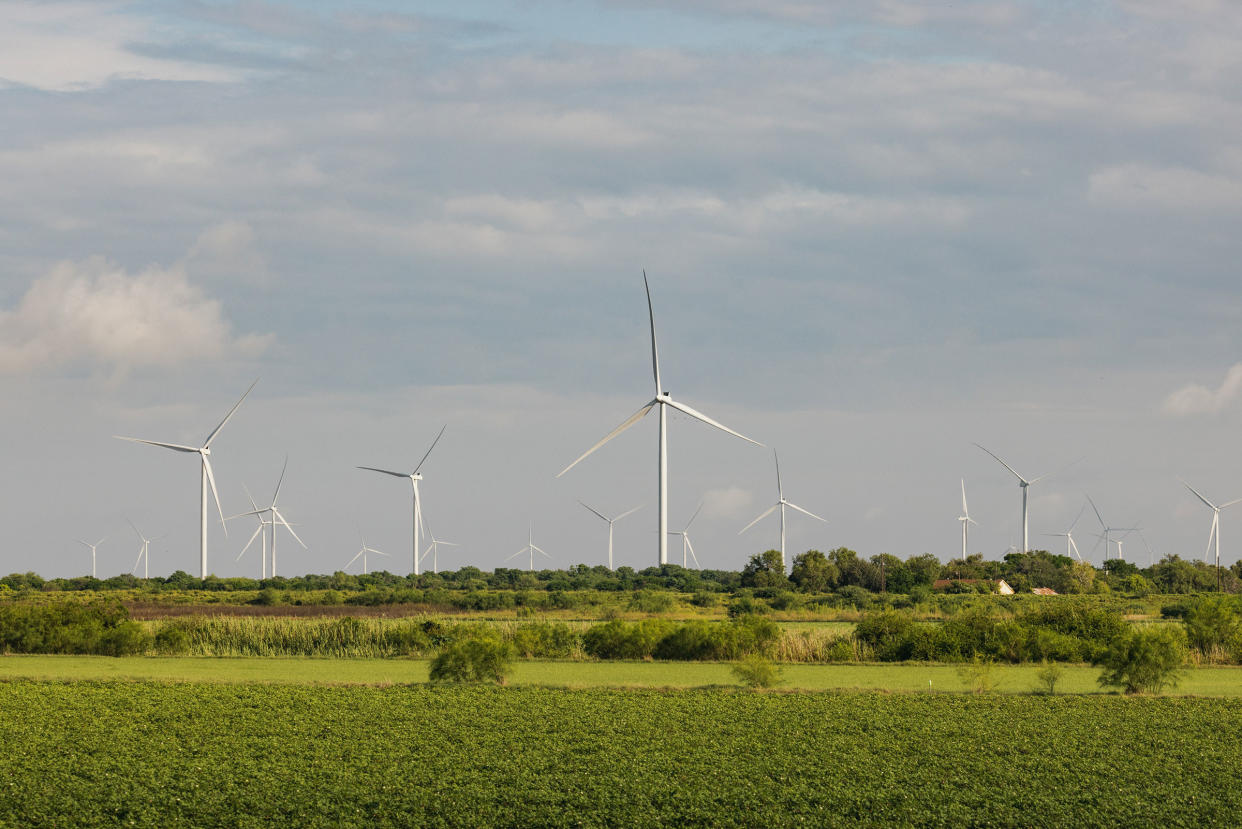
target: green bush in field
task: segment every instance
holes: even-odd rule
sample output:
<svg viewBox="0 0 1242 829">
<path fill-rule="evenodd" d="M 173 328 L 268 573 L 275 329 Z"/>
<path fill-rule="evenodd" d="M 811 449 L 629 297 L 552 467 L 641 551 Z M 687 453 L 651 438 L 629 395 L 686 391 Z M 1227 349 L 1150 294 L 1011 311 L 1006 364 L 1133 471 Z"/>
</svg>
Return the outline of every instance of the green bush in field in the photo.
<svg viewBox="0 0 1242 829">
<path fill-rule="evenodd" d="M 1050 663 L 1045 661 L 1036 674 L 1041 690 L 1047 694 L 1052 695 L 1056 693 L 1056 687 L 1064 674 L 1064 668 L 1054 663 Z"/>
<path fill-rule="evenodd" d="M 1185 631 L 1189 645 L 1206 655 L 1225 649 L 1237 635 L 1240 627 L 1238 615 L 1233 605 L 1221 597 L 1200 599 L 1192 603 L 1186 611 L 1183 620 Z"/>
<path fill-rule="evenodd" d="M 666 612 L 674 606 L 674 597 L 669 592 L 643 590 L 634 593 L 628 604 L 628 609 L 648 613 L 659 613 Z"/>
<path fill-rule="evenodd" d="M 574 630 L 566 623 L 535 623 L 522 625 L 513 632 L 512 642 L 519 656 L 526 658 L 549 658 L 556 659 L 570 657 L 578 646 L 578 637 Z"/>
<path fill-rule="evenodd" d="M 782 681 L 780 668 L 771 661 L 758 654 L 751 654 L 739 660 L 733 667 L 733 672 L 736 678 L 744 684 L 754 688 L 767 688 L 775 686 Z"/>
<path fill-rule="evenodd" d="M 454 642 L 443 648 L 432 661 L 429 672 L 430 680 L 434 683 L 491 682 L 503 684 L 514 654 L 512 645 L 490 637 L 471 637 Z"/>
<path fill-rule="evenodd" d="M 583 649 L 589 655 L 598 659 L 643 659 L 652 657 L 657 644 L 673 629 L 673 623 L 664 620 L 652 619 L 630 624 L 620 620 L 613 620 L 590 628 L 583 635 Z"/>
<path fill-rule="evenodd" d="M 189 650 L 190 642 L 190 634 L 185 623 L 174 621 L 161 626 L 154 636 L 154 647 L 159 653 L 167 655 L 183 654 Z"/>
<path fill-rule="evenodd" d="M 1175 688 L 1185 656 L 1183 639 L 1176 630 L 1139 629 L 1117 637 L 1094 662 L 1104 669 L 1098 680 L 1101 686 L 1121 688 L 1126 694 L 1147 693 L 1159 693 L 1167 686 Z"/>
<path fill-rule="evenodd" d="M 0 607 L 0 653 L 87 654 L 119 656 L 143 653 L 149 646 L 152 640 L 142 627 L 128 618 L 128 612 L 118 604 L 92 603 L 56 603 L 45 605 L 11 605 Z"/>
</svg>

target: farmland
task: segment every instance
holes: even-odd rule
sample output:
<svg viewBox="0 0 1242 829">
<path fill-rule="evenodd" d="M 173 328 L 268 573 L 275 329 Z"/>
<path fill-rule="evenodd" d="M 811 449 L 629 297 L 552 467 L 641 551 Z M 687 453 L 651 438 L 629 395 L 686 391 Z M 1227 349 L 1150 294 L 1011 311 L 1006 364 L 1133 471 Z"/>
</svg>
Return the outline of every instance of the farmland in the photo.
<svg viewBox="0 0 1242 829">
<path fill-rule="evenodd" d="M 0 823 L 34 826 L 119 824 L 139 826 L 292 824 L 309 826 L 364 825 L 838 825 L 855 823 L 1197 826 L 1231 821 L 1242 804 L 1242 791 L 1218 781 L 1242 748 L 1242 731 L 1232 725 L 1242 716 L 1242 701 L 1218 699 L 842 693 L 756 693 L 718 689 L 679 691 L 407 686 L 365 687 L 9 681 L 0 686 Z"/>
</svg>

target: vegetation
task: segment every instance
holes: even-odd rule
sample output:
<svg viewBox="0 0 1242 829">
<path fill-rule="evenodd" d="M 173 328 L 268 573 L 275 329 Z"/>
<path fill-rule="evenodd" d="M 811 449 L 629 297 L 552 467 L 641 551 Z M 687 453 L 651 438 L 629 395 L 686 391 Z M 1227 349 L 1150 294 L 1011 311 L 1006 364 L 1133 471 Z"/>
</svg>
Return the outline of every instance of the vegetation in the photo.
<svg viewBox="0 0 1242 829">
<path fill-rule="evenodd" d="M 119 605 L 96 602 L 88 604 L 62 603 L 44 605 L 13 604 L 0 607 L 0 653 L 59 654 L 90 654 L 117 656 L 144 652 L 150 645 L 149 638 L 141 626 L 129 620 L 126 610 Z"/>
<path fill-rule="evenodd" d="M 447 644 L 442 648 L 429 667 L 429 679 L 433 682 L 492 682 L 503 684 L 513 658 L 514 650 L 512 645 L 493 636 L 473 636 Z"/>
<path fill-rule="evenodd" d="M 1036 673 L 1040 690 L 1050 695 L 1055 694 L 1057 686 L 1065 675 L 1065 669 L 1058 664 L 1045 662 Z"/>
<path fill-rule="evenodd" d="M 1146 630 L 1139 629 L 1117 637 L 1106 651 L 1097 658 L 1096 663 L 1104 668 L 1099 680 L 1101 686 L 1121 688 L 1126 694 L 1147 693 L 1159 693 L 1167 686 L 1176 686 L 1185 654 L 1184 644 L 1178 631 L 1166 629 Z"/>
<path fill-rule="evenodd" d="M 735 676 L 742 684 L 755 688 L 769 688 L 781 683 L 781 671 L 779 667 L 769 660 L 758 654 L 750 654 L 733 665 L 733 672 Z"/>
<path fill-rule="evenodd" d="M 1242 700 L 922 694 L 794 693 L 744 694 L 731 691 L 583 691 L 477 686 L 312 688 L 297 686 L 7 682 L 0 697 L 0 826 L 124 825 L 147 827 L 199 825 L 397 826 L 638 826 L 950 825 L 995 824 L 1186 826 L 1229 824 L 1242 808 L 1242 791 L 1219 780 L 1242 749 L 1242 734 L 1219 725 L 1242 718 Z M 1081 778 L 1083 769 L 1108 768 L 1107 790 L 1063 783 Z"/>
</svg>

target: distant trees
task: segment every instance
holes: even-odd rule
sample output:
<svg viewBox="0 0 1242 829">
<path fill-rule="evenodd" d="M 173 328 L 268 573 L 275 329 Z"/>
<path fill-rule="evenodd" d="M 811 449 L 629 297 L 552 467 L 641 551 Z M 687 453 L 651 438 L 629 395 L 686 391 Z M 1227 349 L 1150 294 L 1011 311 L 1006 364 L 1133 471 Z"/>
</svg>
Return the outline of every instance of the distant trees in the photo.
<svg viewBox="0 0 1242 829">
<path fill-rule="evenodd" d="M 810 550 L 795 557 L 790 578 L 800 591 L 808 593 L 822 593 L 830 591 L 838 585 L 840 574 L 838 570 L 823 553 L 817 550 Z"/>
<path fill-rule="evenodd" d="M 786 587 L 789 581 L 784 572 L 784 565 L 781 553 L 777 550 L 768 550 L 763 553 L 752 556 L 741 572 L 741 582 L 742 586 L 763 588 L 768 587 Z"/>
</svg>

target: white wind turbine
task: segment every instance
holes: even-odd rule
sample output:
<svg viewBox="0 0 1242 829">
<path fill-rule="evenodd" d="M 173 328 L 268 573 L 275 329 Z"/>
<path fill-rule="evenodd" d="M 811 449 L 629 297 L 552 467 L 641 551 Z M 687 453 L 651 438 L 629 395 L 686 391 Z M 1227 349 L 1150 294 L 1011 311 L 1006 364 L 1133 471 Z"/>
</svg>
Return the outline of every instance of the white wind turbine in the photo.
<svg viewBox="0 0 1242 829">
<path fill-rule="evenodd" d="M 252 515 L 259 517 L 261 524 L 257 534 L 263 530 L 265 524 L 271 524 L 271 540 L 270 549 L 273 579 L 277 576 L 276 552 L 276 527 L 278 523 L 286 528 L 293 537 L 305 550 L 307 547 L 283 516 L 276 505 L 287 467 L 288 460 L 287 456 L 270 506 L 263 508 L 256 507 L 250 512 L 244 513 L 237 517 Z M 263 517 L 266 513 L 270 518 L 265 522 Z"/>
<path fill-rule="evenodd" d="M 445 431 L 445 424 L 413 472 L 406 473 L 366 466 L 356 467 L 364 470 L 373 471 L 410 480 L 413 490 L 413 533 L 412 540 L 413 574 L 417 576 L 420 572 L 419 564 L 420 560 L 420 531 L 422 524 L 421 502 L 420 498 L 419 483 L 422 479 L 420 472 L 421 468 Z"/>
<path fill-rule="evenodd" d="M 653 369 L 656 393 L 655 397 L 558 474 L 558 478 L 612 439 L 629 428 L 658 405 L 659 411 L 659 442 L 657 498 L 658 506 L 658 564 L 663 565 L 668 563 L 667 548 L 668 527 L 667 478 L 667 411 L 670 407 L 716 428 L 756 445 L 763 445 L 726 427 L 702 413 L 673 399 L 663 388 L 659 369 L 657 344 L 649 285 L 644 271 L 643 276 L 648 302 L 651 337 Z"/>
<path fill-rule="evenodd" d="M 755 519 L 739 531 L 740 535 L 779 508 L 780 512 L 780 553 L 783 572 L 785 564 L 786 520 L 785 508 L 789 507 L 816 519 L 826 523 L 825 519 L 791 502 L 784 498 L 779 468 L 779 459 L 774 448 L 774 456 L 778 489 L 778 502 L 770 507 Z"/>
<path fill-rule="evenodd" d="M 207 494 L 209 486 L 215 500 L 226 537 L 227 531 L 210 461 L 211 444 L 257 383 L 256 379 L 217 427 L 209 434 L 201 447 L 195 447 L 120 436 L 114 436 L 121 439 L 165 448 L 180 452 L 198 454 L 201 460 L 201 502 L 200 525 L 200 577 L 205 580 L 208 574 L 207 555 L 207 519 L 208 507 Z"/>
<path fill-rule="evenodd" d="M 269 523 L 262 515 L 248 488 L 244 487 L 253 510 L 252 514 L 256 516 L 259 526 L 234 561 L 240 561 L 256 538 L 260 538 L 261 542 L 262 568 L 261 566 L 262 579 L 267 579 L 267 539 L 266 530 Z M 238 517 L 242 517 L 247 514 L 231 516 L 227 520 L 231 520 Z"/>
<path fill-rule="evenodd" d="M 1110 539 L 1111 534 L 1115 532 L 1121 532 L 1126 533 L 1135 531 L 1139 528 L 1114 528 L 1109 526 L 1104 522 L 1100 513 L 1093 501 L 1088 494 L 1087 499 L 1097 517 L 1102 529 L 1102 533 L 1099 537 L 1103 542 L 1105 547 L 1104 554 L 1105 561 L 1108 561 L 1109 543 L 1118 543 L 1118 557 L 1121 558 L 1121 546 L 1116 539 Z"/>
<path fill-rule="evenodd" d="M 92 578 L 96 578 L 96 555 L 97 547 L 102 544 L 105 538 L 102 538 L 93 544 L 87 542 L 79 539 L 77 542 L 89 548 L 91 552 L 92 562 L 92 569 L 91 574 Z"/>
<path fill-rule="evenodd" d="M 1076 555 L 1079 561 L 1083 561 L 1083 558 L 1076 543 L 1073 538 L 1072 533 L 1074 528 L 1084 513 L 1087 505 L 1084 503 L 1079 513 L 1071 524 L 1067 531 L 1063 533 L 1044 534 L 1049 537 L 1065 537 L 1067 540 L 1067 556 Z"/>
<path fill-rule="evenodd" d="M 616 522 L 640 509 L 641 505 L 635 507 L 611 519 L 592 507 L 581 501 L 578 502 L 585 508 L 608 524 L 608 569 L 613 571 L 613 526 Z"/>
<path fill-rule="evenodd" d="M 368 572 L 367 559 L 368 553 L 373 553 L 381 556 L 390 557 L 388 554 L 371 547 L 366 544 L 365 536 L 362 536 L 362 546 L 358 552 L 345 566 L 346 569 L 361 557 L 363 562 L 363 567 L 362 574 L 366 576 Z"/>
<path fill-rule="evenodd" d="M 514 554 L 504 560 L 508 561 L 530 551 L 530 571 L 534 572 L 534 554 L 537 552 L 547 558 L 552 559 L 547 553 L 537 546 L 533 544 L 533 535 L 530 527 L 528 524 L 528 544 Z"/>
<path fill-rule="evenodd" d="M 688 568 L 688 560 L 687 553 L 694 561 L 696 568 L 701 568 L 693 549 L 688 532 L 690 527 L 704 505 L 700 502 L 699 506 L 685 526 L 682 531 L 671 531 L 669 535 L 676 536 L 680 536 L 682 540 L 682 551 L 683 555 L 682 568 Z"/>
<path fill-rule="evenodd" d="M 962 506 L 962 514 L 958 519 L 962 527 L 962 551 L 961 558 L 964 562 L 967 556 L 968 540 L 968 528 L 971 524 L 978 526 L 977 522 L 969 516 L 963 478 L 961 482 Z"/>
<path fill-rule="evenodd" d="M 1022 529 L 1023 537 L 1022 552 L 1029 552 L 1029 542 L 1028 488 L 1033 484 L 1047 477 L 1051 472 L 1028 480 L 1018 473 L 1002 459 L 978 443 L 974 443 L 974 445 L 989 454 L 1016 477 L 1022 490 Z"/>
<path fill-rule="evenodd" d="M 1219 519 L 1221 510 L 1232 505 L 1242 502 L 1242 499 L 1236 499 L 1217 506 L 1192 487 L 1185 480 L 1180 481 L 1197 497 L 1207 506 L 1213 510 L 1213 517 L 1205 557 L 1205 561 L 1211 553 L 1215 541 L 1215 564 L 1219 569 L 1220 561 L 1220 537 Z"/>
<path fill-rule="evenodd" d="M 141 543 L 137 558 L 131 572 L 135 574 L 138 567 L 139 563 L 143 563 L 144 569 L 144 579 L 149 578 L 149 545 L 155 541 L 159 540 L 162 536 L 155 539 L 149 539 L 145 537 L 132 521 L 126 519 L 139 538 Z"/>
<path fill-rule="evenodd" d="M 436 539 L 433 532 L 424 525 L 424 528 L 431 539 L 423 554 L 423 558 L 430 554 L 433 560 L 433 572 L 438 574 L 438 546 L 442 545 L 447 546 L 460 546 L 455 543 Z"/>
</svg>

